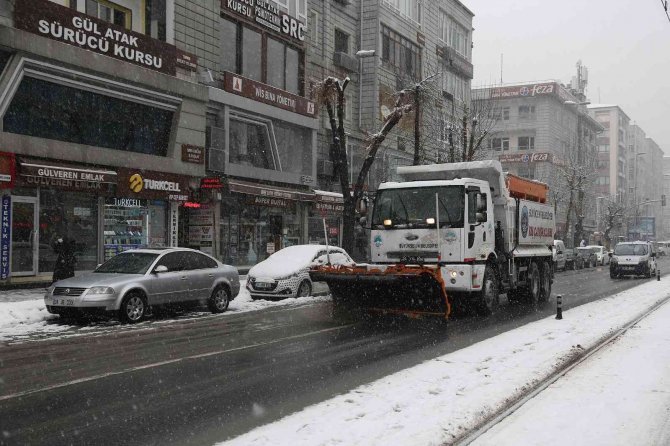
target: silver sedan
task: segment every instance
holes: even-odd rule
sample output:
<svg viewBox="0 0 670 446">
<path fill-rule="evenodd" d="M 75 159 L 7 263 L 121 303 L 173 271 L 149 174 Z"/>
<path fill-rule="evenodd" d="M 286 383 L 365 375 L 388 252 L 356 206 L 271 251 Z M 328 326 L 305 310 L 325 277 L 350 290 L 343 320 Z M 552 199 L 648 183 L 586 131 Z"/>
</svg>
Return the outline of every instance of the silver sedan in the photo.
<svg viewBox="0 0 670 446">
<path fill-rule="evenodd" d="M 214 314 L 227 310 L 230 301 L 239 294 L 240 284 L 237 270 L 199 251 L 185 248 L 168 248 L 164 249 L 143 249 L 126 251 L 112 258 L 88 274 L 59 281 L 49 287 L 44 298 L 47 309 L 50 313 L 76 316 L 85 313 L 114 313 L 123 322 L 135 323 L 143 319 L 151 307 L 175 304 L 192 304 L 205 303 Z"/>
</svg>

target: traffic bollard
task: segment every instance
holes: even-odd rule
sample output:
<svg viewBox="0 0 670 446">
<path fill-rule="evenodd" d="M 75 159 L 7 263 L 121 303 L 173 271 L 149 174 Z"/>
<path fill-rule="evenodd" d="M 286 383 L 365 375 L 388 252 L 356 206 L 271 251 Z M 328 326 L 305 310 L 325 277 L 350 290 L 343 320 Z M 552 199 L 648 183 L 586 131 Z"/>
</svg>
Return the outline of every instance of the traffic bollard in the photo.
<svg viewBox="0 0 670 446">
<path fill-rule="evenodd" d="M 657 280 L 658 281 L 660 281 L 660 269 L 657 268 L 656 270 Z"/>
<path fill-rule="evenodd" d="M 562 295 L 557 295 L 557 310 L 556 319 L 558 320 L 562 320 Z"/>
</svg>

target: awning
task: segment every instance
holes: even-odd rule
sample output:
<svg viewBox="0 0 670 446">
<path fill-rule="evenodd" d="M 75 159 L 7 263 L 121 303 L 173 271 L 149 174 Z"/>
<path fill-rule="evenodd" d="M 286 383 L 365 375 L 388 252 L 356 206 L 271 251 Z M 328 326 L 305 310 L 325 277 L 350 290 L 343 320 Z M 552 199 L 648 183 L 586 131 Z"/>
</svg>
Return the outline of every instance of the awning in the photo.
<svg viewBox="0 0 670 446">
<path fill-rule="evenodd" d="M 315 194 L 311 192 L 306 192 L 274 186 L 270 186 L 262 184 L 249 182 L 238 180 L 233 180 L 229 179 L 227 182 L 229 190 L 232 192 L 258 196 L 263 197 L 296 201 L 313 201 L 315 197 Z"/>
<path fill-rule="evenodd" d="M 336 203 L 341 204 L 344 202 L 342 193 L 333 192 L 318 190 L 314 190 L 315 198 L 316 202 L 329 203 Z"/>
</svg>

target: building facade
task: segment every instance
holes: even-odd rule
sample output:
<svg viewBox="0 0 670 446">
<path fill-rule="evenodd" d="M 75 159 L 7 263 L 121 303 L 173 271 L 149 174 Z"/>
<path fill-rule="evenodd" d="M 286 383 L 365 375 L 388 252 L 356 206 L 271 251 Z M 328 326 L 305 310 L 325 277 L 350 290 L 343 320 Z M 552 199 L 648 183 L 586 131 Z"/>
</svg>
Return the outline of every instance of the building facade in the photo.
<svg viewBox="0 0 670 446">
<path fill-rule="evenodd" d="M 351 80 L 346 90 L 345 123 L 350 170 L 350 183 L 355 182 L 365 156 L 366 136 L 378 131 L 395 102 L 394 93 L 427 78 L 426 95 L 431 99 L 422 98 L 420 117 L 422 162 L 433 162 L 439 159 L 439 150 L 444 150 L 444 128 L 469 103 L 470 83 L 473 76 L 472 59 L 472 12 L 457 0 L 377 0 L 373 1 L 351 0 L 339 1 L 311 0 L 308 4 L 306 59 L 306 84 L 310 90 L 329 76 Z M 395 179 L 396 167 L 413 163 L 415 113 L 407 114 L 389 135 L 379 151 L 366 181 L 367 191 L 372 194 L 380 182 Z M 320 190 L 340 190 L 340 184 L 330 156 L 332 137 L 327 112 L 320 110 L 317 148 L 317 182 Z M 365 258 L 366 235 L 361 232 L 359 239 L 361 252 L 353 253 L 357 258 Z M 317 217 L 310 225 L 318 228 L 320 224 Z"/>
<path fill-rule="evenodd" d="M 662 222 L 662 230 L 658 240 L 670 241 L 670 205 L 667 203 L 670 198 L 670 156 L 665 155 L 662 160 L 663 178 L 663 195 L 665 195 L 666 202 L 666 206 L 662 207 L 662 213 L 663 217 Z"/>
<path fill-rule="evenodd" d="M 628 177 L 628 189 L 627 200 L 630 210 L 630 214 L 627 223 L 627 235 L 630 240 L 656 240 L 663 225 L 663 210 L 661 204 L 661 197 L 663 186 L 663 151 L 654 140 L 646 135 L 643 129 L 632 123 L 629 127 L 629 141 L 627 153 Z"/>
<path fill-rule="evenodd" d="M 578 208 L 587 209 L 596 201 L 591 188 L 584 188 L 584 194 L 573 193 L 570 229 L 567 225 L 567 211 L 571 199 L 567 185 L 570 177 L 575 178 L 579 175 L 590 174 L 584 166 L 595 165 L 597 135 L 604 129 L 587 113 L 581 97 L 557 81 L 543 81 L 474 89 L 475 100 L 489 103 L 479 108 L 489 110 L 495 117 L 483 147 L 491 158 L 500 160 L 504 168 L 511 173 L 547 183 L 550 187 L 549 201 L 555 209 L 556 217 L 557 237 L 568 239 L 574 235 L 574 224 L 582 224 L 583 237 L 597 231 L 596 217 L 588 213 L 575 215 Z M 583 178 L 584 183 L 590 178 Z"/>
<path fill-rule="evenodd" d="M 0 147 L 3 170 L 0 187 L 3 202 L 0 281 L 20 281 L 22 277 L 51 277 L 57 257 L 52 245 L 60 238 L 73 241 L 77 258 L 76 270 L 89 270 L 120 251 L 141 246 L 174 246 L 187 243 L 186 207 L 205 172 L 205 113 L 208 101 L 207 88 L 197 83 L 198 54 L 178 40 L 175 29 L 184 10 L 173 2 L 123 0 L 118 2 L 36 0 L 28 2 L 0 2 Z"/>
</svg>

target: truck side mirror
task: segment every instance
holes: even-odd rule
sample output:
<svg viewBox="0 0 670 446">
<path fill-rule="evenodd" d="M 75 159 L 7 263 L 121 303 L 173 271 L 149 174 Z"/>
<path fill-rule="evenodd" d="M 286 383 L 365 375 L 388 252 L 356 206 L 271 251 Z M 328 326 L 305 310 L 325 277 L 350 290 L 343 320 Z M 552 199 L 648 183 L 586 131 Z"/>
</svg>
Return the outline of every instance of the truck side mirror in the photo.
<svg viewBox="0 0 670 446">
<path fill-rule="evenodd" d="M 487 210 L 487 205 L 486 194 L 477 194 L 476 197 L 476 212 L 479 213 L 485 213 Z"/>
<path fill-rule="evenodd" d="M 477 223 L 482 223 L 487 221 L 487 212 L 485 211 L 481 212 L 477 212 L 476 215 L 476 219 Z"/>
</svg>

